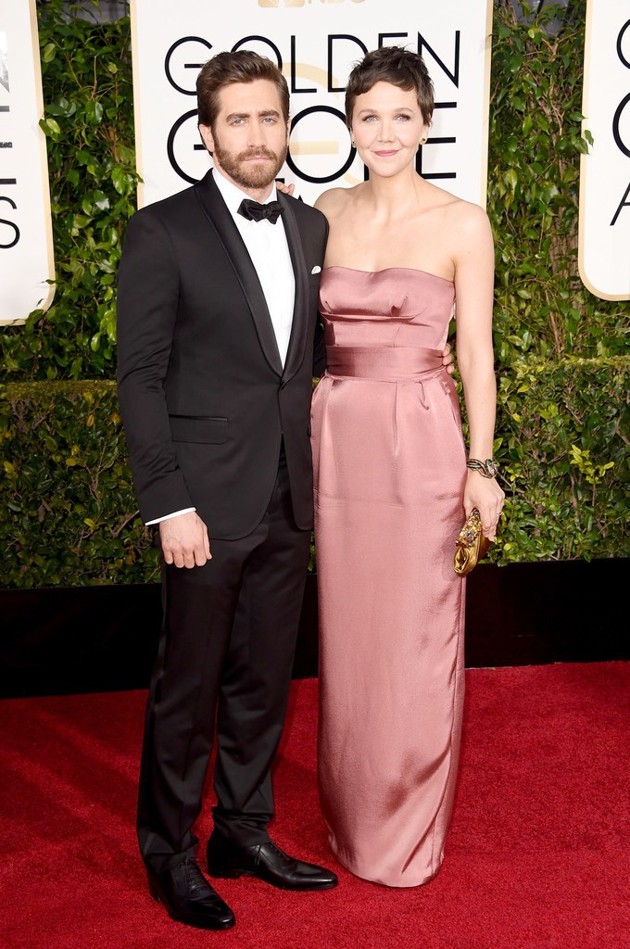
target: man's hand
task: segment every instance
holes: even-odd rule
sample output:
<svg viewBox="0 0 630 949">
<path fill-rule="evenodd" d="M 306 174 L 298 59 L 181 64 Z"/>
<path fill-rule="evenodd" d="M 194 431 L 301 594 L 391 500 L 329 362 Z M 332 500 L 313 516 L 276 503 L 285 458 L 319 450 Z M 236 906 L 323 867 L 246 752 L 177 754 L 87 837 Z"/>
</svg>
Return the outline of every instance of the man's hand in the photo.
<svg viewBox="0 0 630 949">
<path fill-rule="evenodd" d="M 454 358 L 451 345 L 447 342 L 442 353 L 442 364 L 449 374 L 453 376 L 455 369 L 454 362 Z"/>
<path fill-rule="evenodd" d="M 196 512 L 187 512 L 160 522 L 159 527 L 160 541 L 165 562 L 176 566 L 190 568 L 204 565 L 211 559 L 211 555 L 208 531 L 205 524 Z"/>
</svg>

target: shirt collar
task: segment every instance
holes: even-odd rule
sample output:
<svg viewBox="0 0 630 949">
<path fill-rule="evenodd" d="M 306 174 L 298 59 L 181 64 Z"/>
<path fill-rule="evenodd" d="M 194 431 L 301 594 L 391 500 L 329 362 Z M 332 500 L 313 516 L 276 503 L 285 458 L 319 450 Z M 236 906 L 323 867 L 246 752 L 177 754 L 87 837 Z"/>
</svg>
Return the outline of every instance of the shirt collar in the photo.
<svg viewBox="0 0 630 949">
<path fill-rule="evenodd" d="M 222 175 L 216 165 L 213 169 L 213 174 L 214 180 L 231 214 L 235 219 L 241 203 L 244 198 L 250 198 L 252 196 L 243 191 Z M 265 204 L 277 199 L 277 193 L 275 181 L 272 186 L 272 190 L 269 196 L 263 203 Z"/>
</svg>

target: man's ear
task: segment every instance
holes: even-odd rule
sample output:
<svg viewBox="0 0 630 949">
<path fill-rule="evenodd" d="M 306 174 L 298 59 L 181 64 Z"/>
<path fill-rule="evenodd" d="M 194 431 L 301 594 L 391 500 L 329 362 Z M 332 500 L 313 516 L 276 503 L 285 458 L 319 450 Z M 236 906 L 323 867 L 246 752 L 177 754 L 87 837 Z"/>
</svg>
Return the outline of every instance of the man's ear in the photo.
<svg viewBox="0 0 630 949">
<path fill-rule="evenodd" d="M 206 148 L 211 155 L 214 151 L 214 141 L 212 133 L 210 126 L 199 124 L 198 128 L 203 142 Z"/>
</svg>

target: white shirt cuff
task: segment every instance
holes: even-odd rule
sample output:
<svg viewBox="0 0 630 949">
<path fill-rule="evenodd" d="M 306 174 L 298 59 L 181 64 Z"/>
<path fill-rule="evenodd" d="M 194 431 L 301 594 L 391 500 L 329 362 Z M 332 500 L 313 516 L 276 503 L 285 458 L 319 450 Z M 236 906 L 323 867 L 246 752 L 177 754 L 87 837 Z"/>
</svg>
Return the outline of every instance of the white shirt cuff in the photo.
<svg viewBox="0 0 630 949">
<path fill-rule="evenodd" d="M 164 516 L 150 521 L 146 522 L 146 526 L 154 525 L 173 518 L 186 513 L 195 512 L 197 508 L 191 507 L 192 508 L 183 509 Z"/>
</svg>

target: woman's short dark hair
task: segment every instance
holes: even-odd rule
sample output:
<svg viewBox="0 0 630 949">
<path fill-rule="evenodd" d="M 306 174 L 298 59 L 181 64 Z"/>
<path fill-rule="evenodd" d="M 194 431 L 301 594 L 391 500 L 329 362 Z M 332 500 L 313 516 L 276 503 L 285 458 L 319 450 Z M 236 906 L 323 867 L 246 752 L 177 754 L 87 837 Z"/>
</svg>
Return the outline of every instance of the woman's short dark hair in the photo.
<svg viewBox="0 0 630 949">
<path fill-rule="evenodd" d="M 239 50 L 234 52 L 220 52 L 204 64 L 197 78 L 196 86 L 198 107 L 198 123 L 212 128 L 219 112 L 219 93 L 225 86 L 236 83 L 249 83 L 261 79 L 268 80 L 275 85 L 279 93 L 284 120 L 289 121 L 289 93 L 286 80 L 277 66 L 270 60 L 254 52 L 246 50 Z"/>
<path fill-rule="evenodd" d="M 356 98 L 367 92 L 377 83 L 382 81 L 406 90 L 415 90 L 424 121 L 429 124 L 432 117 L 434 106 L 433 84 L 422 57 L 417 54 L 397 46 L 381 48 L 368 53 L 351 71 L 345 93 L 345 105 L 347 122 L 350 127 Z"/>
</svg>

